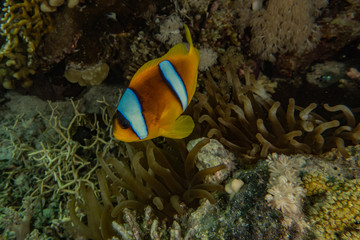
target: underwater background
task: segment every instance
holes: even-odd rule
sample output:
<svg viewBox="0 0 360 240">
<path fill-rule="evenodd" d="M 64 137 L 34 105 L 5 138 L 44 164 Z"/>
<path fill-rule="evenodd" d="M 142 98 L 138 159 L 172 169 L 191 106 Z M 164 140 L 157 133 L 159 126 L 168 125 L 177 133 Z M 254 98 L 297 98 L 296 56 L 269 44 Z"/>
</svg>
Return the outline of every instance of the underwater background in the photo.
<svg viewBox="0 0 360 240">
<path fill-rule="evenodd" d="M 0 239 L 360 239 L 360 53 L 360 0 L 354 0 L 141 0 L 2 0 L 0 19 L 0 125 Z M 195 127 L 191 135 L 183 139 L 158 138 L 142 142 L 126 143 L 113 138 L 113 121 L 117 104 L 136 71 L 148 61 L 162 56 L 175 45 L 186 41 L 184 23 L 189 27 L 194 45 L 200 52 L 197 87 L 194 97 L 184 113 L 194 119 Z"/>
</svg>

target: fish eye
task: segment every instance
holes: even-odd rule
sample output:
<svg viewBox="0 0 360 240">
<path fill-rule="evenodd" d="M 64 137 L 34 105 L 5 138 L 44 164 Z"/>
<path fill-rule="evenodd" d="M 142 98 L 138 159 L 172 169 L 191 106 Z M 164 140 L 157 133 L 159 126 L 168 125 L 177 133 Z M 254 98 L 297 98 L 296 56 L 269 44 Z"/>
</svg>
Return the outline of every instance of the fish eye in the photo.
<svg viewBox="0 0 360 240">
<path fill-rule="evenodd" d="M 118 111 L 117 110 L 115 116 L 118 121 L 119 124 L 121 128 L 126 129 L 130 128 L 131 126 L 129 121 Z"/>
</svg>

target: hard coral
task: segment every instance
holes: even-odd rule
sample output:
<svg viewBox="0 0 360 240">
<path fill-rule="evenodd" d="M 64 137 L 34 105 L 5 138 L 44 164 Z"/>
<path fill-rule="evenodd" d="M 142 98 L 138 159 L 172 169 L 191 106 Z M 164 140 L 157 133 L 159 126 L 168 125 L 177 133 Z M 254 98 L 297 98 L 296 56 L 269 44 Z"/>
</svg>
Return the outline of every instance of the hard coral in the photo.
<svg viewBox="0 0 360 240">
<path fill-rule="evenodd" d="M 327 180 L 323 175 L 322 173 L 314 171 L 315 172 L 305 174 L 302 178 L 303 184 L 304 189 L 306 189 L 306 195 L 309 196 L 321 194 L 327 191 L 328 191 L 329 188 L 327 184 Z"/>
<path fill-rule="evenodd" d="M 360 180 L 358 179 L 349 180 L 341 178 L 332 179 L 328 178 L 325 185 L 322 189 L 324 197 L 320 196 L 320 197 L 313 196 L 316 203 L 308 209 L 308 216 L 312 229 L 317 237 L 321 239 L 336 239 L 340 236 L 340 239 L 356 239 L 359 234 L 358 228 L 359 230 L 360 214 Z M 314 182 L 318 185 L 324 185 L 324 179 L 327 176 L 322 176 L 318 174 L 311 173 L 304 180 L 304 188 L 310 192 L 308 193 L 319 193 L 312 187 L 314 184 L 309 185 L 310 182 Z"/>
<path fill-rule="evenodd" d="M 32 83 L 29 77 L 30 74 L 34 74 L 34 70 L 30 65 L 34 53 L 44 35 L 52 30 L 51 19 L 49 15 L 40 12 L 40 0 L 28 0 L 22 1 L 8 0 L 4 2 L 2 10 L 4 14 L 0 21 L 1 25 L 1 35 L 6 39 L 0 50 L 0 66 L 5 72 L 1 78 L 4 87 L 9 88 L 15 88 L 15 80 L 23 81 L 22 86 L 25 87 L 29 87 Z"/>
<path fill-rule="evenodd" d="M 100 147 L 105 150 L 114 142 L 108 140 L 111 122 L 105 113 L 102 119 L 108 127 L 104 129 L 100 127 L 100 122 L 95 114 L 87 114 L 79 112 L 79 106 L 80 102 L 71 102 L 74 112 L 73 116 L 67 112 L 65 113 L 72 118 L 69 119 L 59 118 L 60 112 L 63 114 L 68 110 L 64 108 L 58 111 L 59 105 L 50 105 L 52 111 L 50 116 L 44 116 L 42 112 L 40 114 L 47 126 L 46 135 L 39 145 L 40 150 L 35 150 L 29 153 L 29 157 L 39 163 L 45 170 L 44 184 L 48 185 L 48 191 L 53 191 L 60 195 L 67 194 L 73 194 L 79 190 L 81 182 L 87 182 L 93 184 L 91 180 L 94 171 L 98 166 L 90 164 L 89 157 L 81 153 L 86 152 L 92 148 L 96 149 Z"/>
</svg>

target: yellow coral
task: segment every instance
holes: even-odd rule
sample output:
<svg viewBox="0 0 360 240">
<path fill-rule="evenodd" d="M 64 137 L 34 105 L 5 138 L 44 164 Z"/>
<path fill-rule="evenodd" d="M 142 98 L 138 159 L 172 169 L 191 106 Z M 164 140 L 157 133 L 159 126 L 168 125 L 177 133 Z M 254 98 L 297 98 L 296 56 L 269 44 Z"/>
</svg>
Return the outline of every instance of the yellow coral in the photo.
<svg viewBox="0 0 360 240">
<path fill-rule="evenodd" d="M 2 8 L 3 16 L 0 20 L 1 36 L 6 39 L 0 50 L 0 68 L 6 70 L 5 76 L 2 80 L 4 87 L 13 88 L 15 85 L 14 81 L 19 79 L 23 80 L 22 86 L 25 87 L 31 85 L 31 80 L 27 77 L 34 72 L 34 70 L 30 70 L 28 65 L 31 60 L 32 55 L 41 41 L 42 37 L 53 29 L 50 16 L 41 12 L 39 5 L 42 0 L 28 0 L 22 1 L 6 0 Z"/>
<path fill-rule="evenodd" d="M 351 230 L 353 231 L 349 231 L 341 235 L 340 238 L 344 240 L 347 240 L 360 239 L 360 231 L 358 230 Z"/>
<path fill-rule="evenodd" d="M 27 45 L 27 51 L 32 54 L 35 50 L 35 49 L 39 44 L 42 36 L 52 30 L 51 19 L 49 15 L 40 13 L 40 9 L 39 6 L 40 0 L 28 0 L 17 2 L 13 0 L 7 0 L 4 4 L 3 12 L 5 13 L 3 18 L 1 20 L 1 29 L 3 32 L 3 36 L 5 36 L 7 41 L 0 54 L 1 58 L 6 53 L 10 52 L 18 45 L 20 36 L 26 43 Z"/>
<path fill-rule="evenodd" d="M 360 179 L 349 180 L 341 179 L 336 179 L 336 181 L 327 181 L 325 188 L 324 181 L 325 177 L 318 174 L 313 174 L 312 180 L 318 183 L 310 184 L 304 184 L 305 189 L 309 186 L 308 193 L 317 193 L 321 188 L 325 193 L 325 199 L 323 199 L 314 205 L 309 212 L 309 219 L 313 229 L 319 240 L 320 239 L 337 239 L 340 235 L 342 239 L 356 239 L 352 236 L 358 236 L 359 232 L 354 229 L 359 229 L 360 213 Z M 326 187 L 328 188 L 326 192 Z"/>
<path fill-rule="evenodd" d="M 303 184 L 304 189 L 306 189 L 306 196 L 308 196 L 320 194 L 326 192 L 329 188 L 326 183 L 327 183 L 327 179 L 321 173 L 317 172 L 311 172 L 313 173 L 309 173 L 305 174 L 302 178 Z"/>
</svg>

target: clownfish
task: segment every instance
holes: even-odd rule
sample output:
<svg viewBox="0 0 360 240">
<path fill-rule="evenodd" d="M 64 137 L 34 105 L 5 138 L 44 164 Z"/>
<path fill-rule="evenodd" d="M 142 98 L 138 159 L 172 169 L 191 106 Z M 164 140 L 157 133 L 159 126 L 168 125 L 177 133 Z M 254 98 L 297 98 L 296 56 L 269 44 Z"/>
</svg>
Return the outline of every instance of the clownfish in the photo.
<svg viewBox="0 0 360 240">
<path fill-rule="evenodd" d="M 128 142 L 142 141 L 152 139 L 161 136 L 177 139 L 186 137 L 192 133 L 194 127 L 194 123 L 191 117 L 186 115 L 181 115 L 185 110 L 189 104 L 195 92 L 197 82 L 198 68 L 200 56 L 199 52 L 193 45 L 192 39 L 188 28 L 185 24 L 186 39 L 189 44 L 189 51 L 183 43 L 176 45 L 172 48 L 163 56 L 145 63 L 135 74 L 131 80 L 129 85 L 123 94 L 118 105 L 114 120 L 113 134 L 115 138 L 121 141 Z"/>
</svg>

